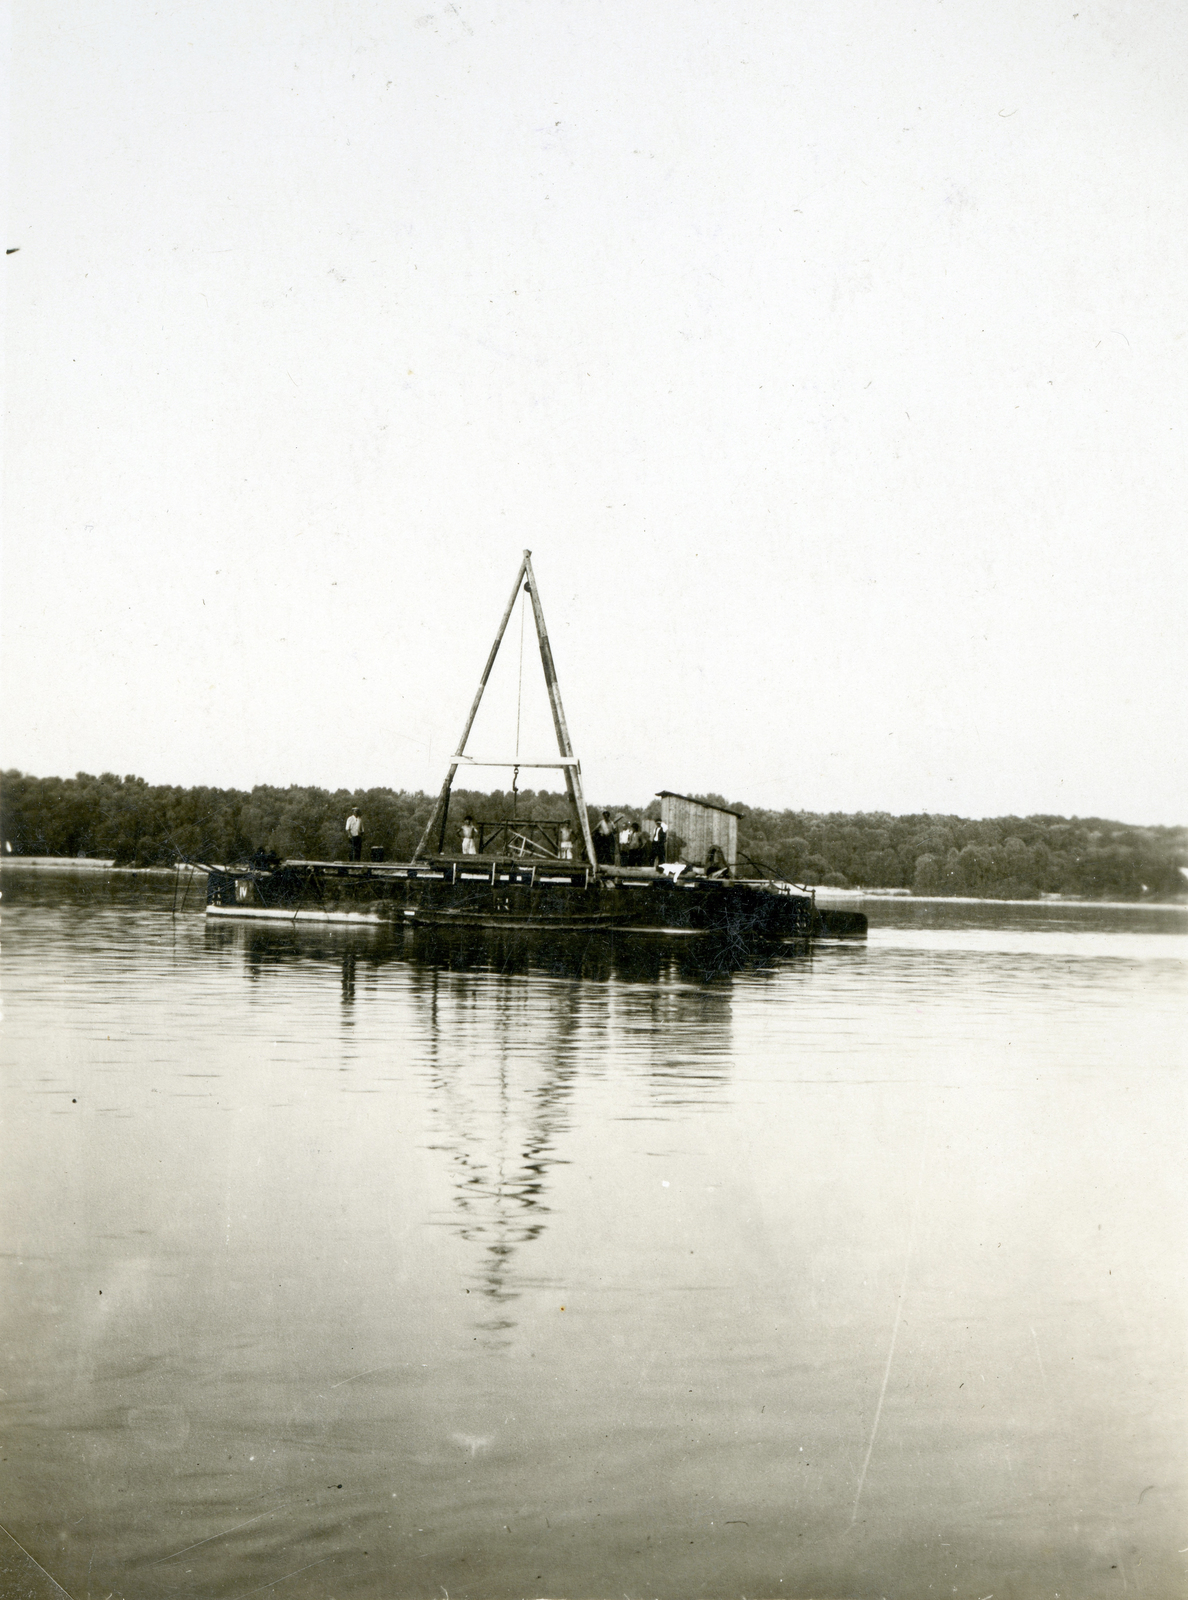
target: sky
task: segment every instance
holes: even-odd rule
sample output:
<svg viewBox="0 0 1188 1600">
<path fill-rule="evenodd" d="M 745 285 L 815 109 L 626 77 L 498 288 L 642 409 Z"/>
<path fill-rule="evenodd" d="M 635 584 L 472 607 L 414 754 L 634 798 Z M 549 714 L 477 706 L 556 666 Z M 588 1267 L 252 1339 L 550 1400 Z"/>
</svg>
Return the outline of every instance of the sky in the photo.
<svg viewBox="0 0 1188 1600">
<path fill-rule="evenodd" d="M 588 800 L 641 803 L 662 787 L 779 809 L 1102 816 L 1135 823 L 1185 823 L 1185 338 L 1188 9 L 1036 0 L 782 0 L 778 3 L 286 0 L 285 6 L 17 0 L 12 28 L 6 256 L 2 764 L 41 775 L 112 771 L 166 784 L 439 787 L 525 548 L 530 548 Z M 529 618 L 522 660 L 517 606 L 469 750 L 491 758 L 547 759 L 555 750 Z"/>
</svg>

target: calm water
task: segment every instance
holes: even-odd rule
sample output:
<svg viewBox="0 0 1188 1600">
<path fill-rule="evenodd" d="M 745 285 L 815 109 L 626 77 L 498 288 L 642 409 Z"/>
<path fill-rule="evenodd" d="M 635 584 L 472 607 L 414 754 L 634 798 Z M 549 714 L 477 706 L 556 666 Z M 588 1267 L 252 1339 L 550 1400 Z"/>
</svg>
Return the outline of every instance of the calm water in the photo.
<svg viewBox="0 0 1188 1600">
<path fill-rule="evenodd" d="M 493 946 L 206 923 L 159 878 L 14 870 L 5 873 L 3 1525 L 73 1597 L 241 1597 L 765 1596 L 1168 1597 L 1185 1593 L 1185 981 L 1188 921 L 1180 910 L 869 902 L 870 942 L 789 954 L 746 969 L 631 942 Z"/>
</svg>

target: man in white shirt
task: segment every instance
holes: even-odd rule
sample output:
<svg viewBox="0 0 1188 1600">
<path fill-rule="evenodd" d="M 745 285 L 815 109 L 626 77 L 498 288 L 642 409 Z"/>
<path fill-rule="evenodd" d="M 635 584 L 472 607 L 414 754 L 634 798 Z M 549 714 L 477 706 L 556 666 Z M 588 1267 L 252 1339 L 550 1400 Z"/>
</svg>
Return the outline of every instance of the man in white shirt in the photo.
<svg viewBox="0 0 1188 1600">
<path fill-rule="evenodd" d="M 345 828 L 350 844 L 352 861 L 360 861 L 361 857 L 364 828 L 362 816 L 358 811 L 353 809 L 346 821 Z"/>
</svg>

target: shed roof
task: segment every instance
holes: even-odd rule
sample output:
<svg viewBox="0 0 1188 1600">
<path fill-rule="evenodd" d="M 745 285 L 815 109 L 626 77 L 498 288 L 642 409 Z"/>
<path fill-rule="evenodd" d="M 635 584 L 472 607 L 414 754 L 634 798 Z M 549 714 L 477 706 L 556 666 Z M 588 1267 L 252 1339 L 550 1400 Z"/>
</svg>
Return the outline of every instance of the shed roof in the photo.
<svg viewBox="0 0 1188 1600">
<path fill-rule="evenodd" d="M 657 791 L 657 798 L 676 798 L 698 806 L 741 818 L 743 812 L 694 797 L 681 794 L 671 791 Z"/>
</svg>

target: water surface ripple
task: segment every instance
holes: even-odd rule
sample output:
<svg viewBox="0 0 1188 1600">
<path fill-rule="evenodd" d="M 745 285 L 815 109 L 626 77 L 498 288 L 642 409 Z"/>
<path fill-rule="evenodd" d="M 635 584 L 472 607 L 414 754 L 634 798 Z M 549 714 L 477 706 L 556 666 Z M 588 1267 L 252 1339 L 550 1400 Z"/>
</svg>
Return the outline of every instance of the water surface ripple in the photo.
<svg viewBox="0 0 1188 1600">
<path fill-rule="evenodd" d="M 5 871 L 3 1527 L 72 1596 L 318 1597 L 715 1596 L 1167 1596 L 1184 1592 L 1184 912 L 1150 908 L 871 903 L 868 943 L 793 949 L 739 964 L 737 953 L 622 940 L 471 942 L 221 923 L 209 927 L 161 878 Z"/>
</svg>

